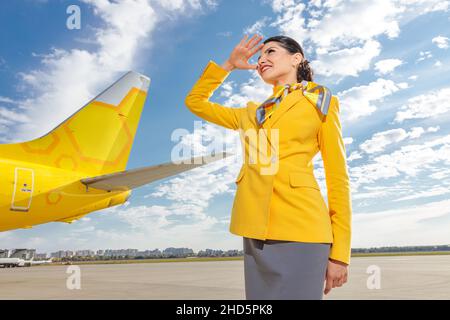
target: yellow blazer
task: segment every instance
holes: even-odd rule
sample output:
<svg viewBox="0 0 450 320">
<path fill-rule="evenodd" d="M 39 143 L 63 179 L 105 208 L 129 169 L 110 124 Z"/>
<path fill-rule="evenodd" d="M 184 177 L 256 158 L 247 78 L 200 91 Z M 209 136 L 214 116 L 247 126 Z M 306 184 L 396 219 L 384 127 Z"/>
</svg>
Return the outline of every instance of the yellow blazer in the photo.
<svg viewBox="0 0 450 320">
<path fill-rule="evenodd" d="M 339 115 L 339 102 L 337 96 L 332 96 L 330 107 L 325 117 L 305 98 L 299 89 L 288 94 L 281 102 L 270 118 L 265 121 L 262 128 L 258 129 L 254 113 L 259 104 L 249 100 L 246 107 L 235 108 L 208 101 L 215 91 L 231 73 L 210 60 L 199 78 L 185 99 L 185 104 L 191 112 L 205 120 L 227 128 L 240 131 L 244 149 L 244 162 L 236 179 L 237 188 L 232 211 L 229 231 L 234 234 L 251 238 L 286 240 L 305 242 L 332 243 L 329 257 L 349 264 L 351 249 L 351 200 L 345 148 L 343 140 Z M 321 192 L 314 175 L 312 159 L 320 151 L 323 159 L 327 189 L 328 209 Z M 253 132 L 257 132 L 257 139 L 264 137 L 267 147 L 251 138 Z M 276 171 L 272 174 L 263 173 L 264 168 L 274 167 L 276 164 Z M 255 154 L 263 160 L 253 159 Z M 261 129 L 265 135 L 258 135 Z M 275 86 L 274 92 L 281 86 Z"/>
</svg>

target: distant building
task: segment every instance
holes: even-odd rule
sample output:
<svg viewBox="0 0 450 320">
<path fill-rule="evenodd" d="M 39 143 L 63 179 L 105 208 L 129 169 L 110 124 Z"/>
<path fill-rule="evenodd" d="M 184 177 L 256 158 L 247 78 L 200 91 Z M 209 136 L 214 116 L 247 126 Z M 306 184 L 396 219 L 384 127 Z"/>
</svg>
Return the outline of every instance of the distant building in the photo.
<svg viewBox="0 0 450 320">
<path fill-rule="evenodd" d="M 171 248 L 167 248 L 163 251 L 163 255 L 171 257 L 169 256 L 182 257 L 189 256 L 194 254 L 193 250 L 188 248 L 177 248 L 169 247 Z"/>
<path fill-rule="evenodd" d="M 132 257 L 136 257 L 138 252 L 138 250 L 136 249 L 121 249 L 115 250 L 111 249 L 107 249 L 106 251 L 105 249 L 104 256 L 107 257 L 127 257 L 125 256 Z"/>
<path fill-rule="evenodd" d="M 228 256 L 239 256 L 240 254 L 239 250 L 229 250 L 225 252 L 225 255 Z"/>
<path fill-rule="evenodd" d="M 197 256 L 202 257 L 219 257 L 224 256 L 224 252 L 221 250 L 205 249 L 207 250 L 202 250 L 198 252 Z"/>
<path fill-rule="evenodd" d="M 228 257 L 241 256 L 243 255 L 243 251 L 241 250 L 236 250 L 236 249 L 224 251 L 220 250 L 206 249 L 207 250 L 202 250 L 197 253 L 197 256 L 200 257 Z"/>
<path fill-rule="evenodd" d="M 74 256 L 73 251 L 67 251 L 59 250 L 61 251 L 54 252 L 49 255 L 53 258 L 69 258 Z"/>
<path fill-rule="evenodd" d="M 95 256 L 95 252 L 92 250 L 78 250 L 80 251 L 76 251 L 75 256 L 82 257 L 84 257 Z"/>
<path fill-rule="evenodd" d="M 141 251 L 137 252 L 137 256 L 140 257 L 150 257 L 154 258 L 163 256 L 162 255 L 162 253 L 159 249 L 155 249 L 153 250 L 149 250 Z"/>
<path fill-rule="evenodd" d="M 60 258 L 65 257 L 65 252 L 63 251 L 56 251 L 58 252 L 53 252 L 49 255 L 53 258 Z"/>
<path fill-rule="evenodd" d="M 364 248 L 352 248 L 351 251 L 353 253 L 385 253 L 406 252 L 428 252 L 433 251 L 431 252 L 442 251 L 450 251 L 450 245 L 433 245 L 429 246 L 392 246 Z"/>
<path fill-rule="evenodd" d="M 35 260 L 46 260 L 47 258 L 47 253 L 37 253 L 35 256 Z"/>
</svg>

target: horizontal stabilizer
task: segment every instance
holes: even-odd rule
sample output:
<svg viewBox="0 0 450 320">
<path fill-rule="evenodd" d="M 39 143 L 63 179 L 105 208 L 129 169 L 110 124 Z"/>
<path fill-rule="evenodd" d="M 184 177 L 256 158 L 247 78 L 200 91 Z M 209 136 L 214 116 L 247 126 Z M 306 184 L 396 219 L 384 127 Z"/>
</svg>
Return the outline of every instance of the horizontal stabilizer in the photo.
<svg viewBox="0 0 450 320">
<path fill-rule="evenodd" d="M 109 191 L 124 191 L 133 189 L 157 180 L 172 176 L 191 169 L 222 159 L 231 155 L 231 154 L 222 152 L 224 153 L 213 156 L 204 156 L 194 157 L 190 159 L 183 159 L 181 163 L 177 164 L 172 162 L 146 167 L 128 170 L 99 176 L 82 179 L 81 182 L 88 187 Z"/>
</svg>

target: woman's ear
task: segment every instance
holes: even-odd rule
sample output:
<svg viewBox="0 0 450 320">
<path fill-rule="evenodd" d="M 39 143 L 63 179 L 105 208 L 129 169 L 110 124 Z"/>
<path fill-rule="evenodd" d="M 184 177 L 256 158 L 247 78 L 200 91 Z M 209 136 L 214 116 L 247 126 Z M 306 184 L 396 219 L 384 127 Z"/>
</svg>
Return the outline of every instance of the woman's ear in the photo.
<svg viewBox="0 0 450 320">
<path fill-rule="evenodd" d="M 294 67 L 298 67 L 299 64 L 303 61 L 303 57 L 301 53 L 296 53 L 293 55 L 293 59 L 292 64 Z"/>
</svg>

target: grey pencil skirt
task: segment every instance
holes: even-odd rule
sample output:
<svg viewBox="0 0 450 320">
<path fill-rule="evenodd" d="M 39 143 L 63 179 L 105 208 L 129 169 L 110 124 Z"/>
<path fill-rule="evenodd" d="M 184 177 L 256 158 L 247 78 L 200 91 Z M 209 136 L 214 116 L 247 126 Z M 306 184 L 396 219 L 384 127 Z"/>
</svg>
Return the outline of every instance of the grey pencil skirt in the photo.
<svg viewBox="0 0 450 320">
<path fill-rule="evenodd" d="M 319 300 L 323 299 L 324 284 L 331 244 L 327 243 L 312 243 L 291 241 L 275 240 L 262 240 L 243 237 L 244 259 L 245 292 L 247 300 L 272 299 L 295 300 Z"/>
</svg>

